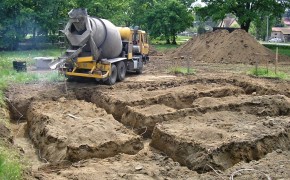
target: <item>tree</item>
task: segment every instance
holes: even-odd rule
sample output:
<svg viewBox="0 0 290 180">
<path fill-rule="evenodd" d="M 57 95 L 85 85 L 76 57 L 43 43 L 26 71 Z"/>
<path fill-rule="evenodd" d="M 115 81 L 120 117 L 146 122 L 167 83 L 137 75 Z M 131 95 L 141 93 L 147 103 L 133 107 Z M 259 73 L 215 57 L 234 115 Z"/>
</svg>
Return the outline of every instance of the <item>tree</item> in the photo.
<svg viewBox="0 0 290 180">
<path fill-rule="evenodd" d="M 0 14 L 1 18 L 0 25 L 0 49 L 7 49 L 12 50 L 17 49 L 19 41 L 23 41 L 27 34 L 33 34 L 33 42 L 36 43 L 36 34 L 41 34 L 47 37 L 49 35 L 53 35 L 58 32 L 58 23 L 64 19 L 67 15 L 68 10 L 72 7 L 69 1 L 63 0 L 25 0 L 27 1 L 19 0 L 4 0 L 0 2 Z"/>
<path fill-rule="evenodd" d="M 0 12 L 1 19 L 0 24 L 0 49 L 6 49 L 13 50 L 17 48 L 18 42 L 24 38 L 27 32 L 28 25 L 27 23 L 29 19 L 28 15 L 32 12 L 28 9 L 24 8 L 20 0 L 11 1 L 7 0 L 2 0 L 4 1 L 0 1 L 0 7 L 1 11 Z"/>
<path fill-rule="evenodd" d="M 147 17 L 154 7 L 155 4 L 155 0 L 132 0 L 131 4 L 130 5 L 130 12 L 131 26 L 138 26 L 142 28 L 148 30 L 148 24 Z"/>
<path fill-rule="evenodd" d="M 211 17 L 216 21 L 224 20 L 226 14 L 230 13 L 236 16 L 240 25 L 242 29 L 246 30 L 248 32 L 251 22 L 258 19 L 262 16 L 266 16 L 281 17 L 287 7 L 290 7 L 290 3 L 289 0 L 205 0 L 208 6 L 196 9 L 197 13 L 205 19 Z"/>
<path fill-rule="evenodd" d="M 164 36 L 168 44 L 169 42 L 170 44 L 170 38 L 171 36 L 172 44 L 176 44 L 176 37 L 177 33 L 184 31 L 184 30 L 192 25 L 193 21 L 193 16 L 186 6 L 179 1 L 177 0 L 164 0 L 162 1 L 156 2 L 148 13 L 147 18 L 147 25 L 151 36 L 156 37 L 160 36 Z"/>
<path fill-rule="evenodd" d="M 131 2 L 134 0 L 89 0 L 85 1 L 81 0 L 75 0 L 74 8 L 87 8 L 88 12 L 89 15 L 94 16 L 101 18 L 107 19 L 113 22 L 115 25 L 120 26 L 127 26 L 131 23 L 130 10 Z"/>
</svg>

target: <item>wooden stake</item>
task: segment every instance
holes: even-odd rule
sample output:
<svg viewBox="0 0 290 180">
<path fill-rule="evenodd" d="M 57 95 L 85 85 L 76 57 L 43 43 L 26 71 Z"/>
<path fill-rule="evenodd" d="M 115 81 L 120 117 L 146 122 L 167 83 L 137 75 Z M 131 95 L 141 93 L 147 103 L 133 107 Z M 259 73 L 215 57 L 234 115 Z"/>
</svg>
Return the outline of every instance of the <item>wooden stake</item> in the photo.
<svg viewBox="0 0 290 180">
<path fill-rule="evenodd" d="M 255 71 L 256 76 L 258 76 L 258 60 L 256 58 Z"/>
<path fill-rule="evenodd" d="M 191 73 L 190 72 L 190 60 L 192 59 L 187 58 L 187 74 Z"/>
<path fill-rule="evenodd" d="M 278 58 L 278 47 L 276 47 L 276 53 L 275 66 L 275 74 L 277 74 L 277 70 Z"/>
<path fill-rule="evenodd" d="M 266 58 L 266 70 L 268 76 L 269 71 L 268 64 L 268 60 Z"/>
</svg>

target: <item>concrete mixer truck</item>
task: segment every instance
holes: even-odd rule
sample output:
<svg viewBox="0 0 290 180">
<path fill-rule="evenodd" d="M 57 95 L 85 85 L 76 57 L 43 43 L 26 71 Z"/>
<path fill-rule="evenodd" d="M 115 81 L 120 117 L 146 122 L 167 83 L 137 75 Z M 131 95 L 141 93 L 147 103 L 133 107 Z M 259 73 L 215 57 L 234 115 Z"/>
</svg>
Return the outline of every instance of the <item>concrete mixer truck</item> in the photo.
<svg viewBox="0 0 290 180">
<path fill-rule="evenodd" d="M 55 61 L 50 64 L 51 69 L 58 69 L 64 73 L 66 77 L 73 79 L 75 77 L 95 78 L 98 81 L 102 81 L 109 85 L 113 85 L 117 81 L 121 81 L 125 79 L 126 72 L 131 71 L 141 74 L 142 72 L 143 66 L 149 59 L 148 54 L 149 50 L 149 46 L 146 32 L 141 30 L 137 26 L 133 29 L 126 27 L 116 27 L 109 21 L 104 19 L 92 17 L 89 16 L 86 9 L 79 8 L 77 9 L 72 9 L 69 13 L 69 20 L 63 32 L 68 41 L 69 47 L 64 54 Z"/>
</svg>

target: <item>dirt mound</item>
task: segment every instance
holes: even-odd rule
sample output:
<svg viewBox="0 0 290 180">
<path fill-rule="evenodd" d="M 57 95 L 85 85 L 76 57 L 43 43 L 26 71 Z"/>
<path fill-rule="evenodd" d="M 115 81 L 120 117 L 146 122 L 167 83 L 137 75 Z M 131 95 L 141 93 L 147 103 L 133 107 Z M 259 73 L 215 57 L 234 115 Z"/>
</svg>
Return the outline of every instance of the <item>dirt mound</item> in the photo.
<svg viewBox="0 0 290 180">
<path fill-rule="evenodd" d="M 162 55 L 162 54 L 158 52 L 156 48 L 152 45 L 150 45 L 149 52 L 149 56 L 158 56 Z"/>
<path fill-rule="evenodd" d="M 238 112 L 222 111 L 220 112 L 206 113 L 202 115 L 188 116 L 177 120 L 167 121 L 156 125 L 153 131 L 151 145 L 156 148 L 164 152 L 170 157 L 177 161 L 182 165 L 185 165 L 191 169 L 201 172 L 212 170 L 208 165 L 216 169 L 224 170 L 231 167 L 235 164 L 241 161 L 248 162 L 252 160 L 257 160 L 276 149 L 286 150 L 290 148 L 289 144 L 290 140 L 289 135 L 289 119 L 285 118 L 272 118 L 268 117 L 264 118 Z"/>
<path fill-rule="evenodd" d="M 236 30 L 230 33 L 226 30 L 221 30 L 213 32 L 194 37 L 185 44 L 170 53 L 169 56 L 178 57 L 183 56 L 188 58 L 192 57 L 193 61 L 201 62 L 216 63 L 233 63 L 254 64 L 257 60 L 264 63 L 267 61 L 272 62 L 275 58 L 275 57 L 272 51 L 266 48 L 254 39 L 253 37 L 243 30 Z"/>
<path fill-rule="evenodd" d="M 82 101 L 72 100 L 67 100 L 63 98 L 58 101 L 49 101 L 33 102 L 28 111 L 28 118 L 27 122 L 30 136 L 32 140 L 40 150 L 40 156 L 49 161 L 69 160 L 74 161 L 82 159 L 86 159 L 94 157 L 102 158 L 114 156 L 119 153 L 135 154 L 144 147 L 140 138 L 131 131 L 127 129 L 120 123 L 114 119 L 112 115 L 106 113 L 105 109 L 98 108 L 93 104 Z"/>
</svg>

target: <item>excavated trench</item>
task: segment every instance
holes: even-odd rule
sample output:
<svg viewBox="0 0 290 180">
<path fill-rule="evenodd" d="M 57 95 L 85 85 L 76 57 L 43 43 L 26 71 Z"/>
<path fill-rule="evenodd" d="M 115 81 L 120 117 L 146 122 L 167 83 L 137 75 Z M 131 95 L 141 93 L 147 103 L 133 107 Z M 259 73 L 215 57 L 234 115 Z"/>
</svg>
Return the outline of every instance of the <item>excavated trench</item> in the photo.
<svg viewBox="0 0 290 180">
<path fill-rule="evenodd" d="M 76 86 L 70 86 L 66 92 L 62 85 L 44 85 L 39 90 L 39 85 L 29 85 L 11 90 L 7 92 L 13 125 L 15 143 L 21 147 L 27 156 L 32 156 L 32 161 L 39 165 L 48 162 L 59 162 L 64 161 L 77 162 L 85 159 L 114 157 L 120 153 L 134 155 L 144 150 L 144 143 L 143 138 L 149 138 L 151 147 L 158 150 L 182 165 L 201 174 L 213 169 L 226 170 L 243 161 L 248 162 L 261 160 L 268 154 L 276 150 L 288 151 L 290 147 L 290 103 L 288 91 L 278 90 L 272 87 L 234 79 L 198 79 L 196 80 L 178 81 L 171 83 L 134 83 L 116 86 L 113 88 L 105 86 L 80 88 Z"/>
</svg>

